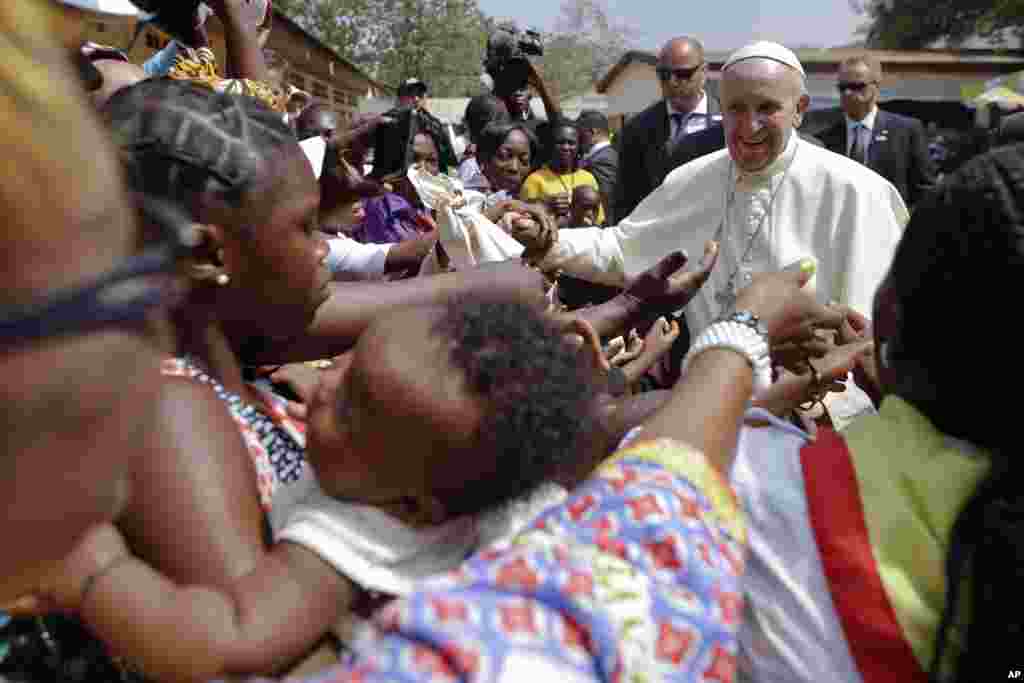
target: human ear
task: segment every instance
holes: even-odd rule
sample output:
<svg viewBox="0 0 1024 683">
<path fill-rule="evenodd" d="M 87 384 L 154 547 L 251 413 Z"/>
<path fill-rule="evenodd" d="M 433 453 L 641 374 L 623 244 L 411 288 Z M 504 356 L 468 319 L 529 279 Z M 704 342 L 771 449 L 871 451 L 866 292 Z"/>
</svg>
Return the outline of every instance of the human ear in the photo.
<svg viewBox="0 0 1024 683">
<path fill-rule="evenodd" d="M 799 128 L 802 124 L 804 115 L 809 107 L 810 101 L 809 95 L 803 93 L 799 98 L 794 116 L 794 127 Z"/>
<path fill-rule="evenodd" d="M 190 279 L 199 284 L 226 284 L 230 277 L 224 262 L 224 230 L 218 225 L 195 223 L 193 228 L 196 239 L 196 244 L 192 249 L 188 260 L 187 273 Z"/>
</svg>

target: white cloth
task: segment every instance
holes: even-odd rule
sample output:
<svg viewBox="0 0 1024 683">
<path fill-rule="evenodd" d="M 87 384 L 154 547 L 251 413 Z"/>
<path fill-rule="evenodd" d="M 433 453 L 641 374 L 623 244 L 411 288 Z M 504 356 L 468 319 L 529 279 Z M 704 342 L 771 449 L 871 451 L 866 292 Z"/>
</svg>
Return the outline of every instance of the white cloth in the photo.
<svg viewBox="0 0 1024 683">
<path fill-rule="evenodd" d="M 726 71 L 735 64 L 742 61 L 755 58 L 768 59 L 782 63 L 799 72 L 801 76 L 805 76 L 805 72 L 799 60 L 792 51 L 777 43 L 766 41 L 757 41 L 741 48 L 730 55 L 723 66 L 722 71 Z"/>
<path fill-rule="evenodd" d="M 335 280 L 349 281 L 374 279 L 382 275 L 385 271 L 387 256 L 393 244 L 364 244 L 344 236 L 327 240 L 329 250 L 326 263 Z"/>
<path fill-rule="evenodd" d="M 395 595 L 405 595 L 411 592 L 417 582 L 458 567 L 468 556 L 480 548 L 509 541 L 547 508 L 563 501 L 568 493 L 556 484 L 543 484 L 534 491 L 477 517 L 460 517 L 440 525 L 417 529 L 376 508 L 338 501 L 327 496 L 315 486 L 310 487 L 306 498 L 292 507 L 275 538 L 279 541 L 289 541 L 310 549 L 339 572 L 363 587 Z"/>
<path fill-rule="evenodd" d="M 603 141 L 596 142 L 591 148 L 583 157 L 584 160 L 588 160 L 594 156 L 603 149 L 607 147 L 611 146 L 611 142 L 607 140 L 601 140 Z"/>
<path fill-rule="evenodd" d="M 471 157 L 464 160 L 458 167 L 458 175 L 463 184 L 466 189 L 477 190 L 486 190 L 490 188 L 490 184 L 486 177 L 483 173 L 476 158 Z"/>
<path fill-rule="evenodd" d="M 317 136 L 301 141 L 299 144 L 311 166 L 315 176 L 319 180 L 321 176 L 326 154 L 326 142 L 321 136 Z"/>
<path fill-rule="evenodd" d="M 523 247 L 504 230 L 489 220 L 483 213 L 489 199 L 485 194 L 470 190 L 463 190 L 460 182 L 443 175 L 431 175 L 419 167 L 411 167 L 407 175 L 424 204 L 436 212 L 438 229 L 438 239 L 456 270 L 471 268 L 483 263 L 501 261 L 520 257 Z M 427 275 L 442 271 L 435 250 L 431 250 L 421 266 L 420 275 Z"/>
<path fill-rule="evenodd" d="M 691 112 L 681 112 L 673 108 L 669 100 L 665 101 L 669 116 L 670 128 L 670 140 L 675 140 L 679 131 L 679 125 L 676 114 L 682 114 L 685 128 L 683 133 L 687 135 L 707 128 L 712 120 L 708 115 L 708 98 L 705 91 L 698 104 Z M 720 120 L 721 116 L 716 116 L 714 120 Z"/>
<path fill-rule="evenodd" d="M 826 681 L 838 683 L 858 683 L 862 680 L 851 654 L 831 596 L 809 518 L 800 454 L 809 437 L 797 428 L 762 411 L 750 411 L 739 436 L 731 480 L 747 515 L 749 541 L 745 579 L 745 617 L 739 633 L 738 681 L 789 683 L 796 681 Z M 752 428 L 750 418 L 767 420 L 771 425 Z"/>
<path fill-rule="evenodd" d="M 540 265 L 545 268 L 560 268 L 568 274 L 619 287 L 674 250 L 685 250 L 696 266 L 706 242 L 714 238 L 729 206 L 729 213 L 721 239 L 719 259 L 708 281 L 684 310 L 691 330 L 696 335 L 723 312 L 715 294 L 725 291 L 731 275 L 739 269 L 736 280 L 741 287 L 753 274 L 783 268 L 802 258 L 814 258 L 818 270 L 808 285 L 823 303 L 834 299 L 869 315 L 874 292 L 886 273 L 909 214 L 896 188 L 878 174 L 857 162 L 791 136 L 785 152 L 765 170 L 738 178 L 727 149 L 704 156 L 674 170 L 627 218 L 614 227 L 561 230 L 557 242 Z M 754 241 L 746 263 L 740 263 L 750 242 Z M 764 225 L 756 239 L 751 239 L 763 217 Z"/>
<path fill-rule="evenodd" d="M 878 109 L 874 106 L 871 111 L 860 121 L 856 121 L 844 114 L 847 128 L 847 143 L 846 147 L 847 155 L 849 155 L 851 151 L 856 138 L 856 129 L 858 125 L 867 128 L 866 149 L 870 149 L 870 143 L 875 125 Z"/>
</svg>

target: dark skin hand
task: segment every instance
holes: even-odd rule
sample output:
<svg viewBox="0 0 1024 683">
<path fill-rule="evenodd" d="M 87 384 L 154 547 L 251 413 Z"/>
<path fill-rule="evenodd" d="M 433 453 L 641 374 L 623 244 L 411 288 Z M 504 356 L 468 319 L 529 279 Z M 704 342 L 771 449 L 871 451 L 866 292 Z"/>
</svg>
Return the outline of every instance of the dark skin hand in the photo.
<svg viewBox="0 0 1024 683">
<path fill-rule="evenodd" d="M 695 269 L 684 271 L 688 258 L 681 252 L 674 252 L 650 269 L 635 278 L 624 291 L 625 297 L 637 308 L 643 308 L 649 317 L 645 324 L 636 325 L 637 329 L 646 330 L 656 317 L 684 308 L 707 280 L 718 258 L 718 244 L 710 241 L 705 245 L 705 251 L 701 260 Z"/>
<path fill-rule="evenodd" d="M 671 253 L 632 281 L 622 293 L 605 303 L 580 309 L 567 316 L 578 317 L 587 321 L 601 338 L 615 337 L 633 328 L 647 330 L 657 318 L 685 307 L 707 279 L 717 259 L 717 244 L 709 241 L 702 261 L 695 270 L 684 271 L 688 258 L 680 251 Z"/>
<path fill-rule="evenodd" d="M 241 0 L 209 0 L 207 3 L 220 19 L 224 27 L 227 56 L 227 76 L 233 78 L 243 78 L 262 81 L 268 81 L 268 70 L 257 38 L 258 18 L 254 18 L 251 11 L 247 11 L 249 5 Z"/>
</svg>

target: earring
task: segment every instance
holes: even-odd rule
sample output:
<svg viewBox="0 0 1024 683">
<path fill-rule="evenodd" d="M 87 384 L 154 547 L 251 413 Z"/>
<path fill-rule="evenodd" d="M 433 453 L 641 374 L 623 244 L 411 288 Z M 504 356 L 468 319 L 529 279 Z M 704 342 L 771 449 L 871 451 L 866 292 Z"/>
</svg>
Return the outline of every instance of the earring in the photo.
<svg viewBox="0 0 1024 683">
<path fill-rule="evenodd" d="M 224 287 L 230 283 L 230 276 L 225 273 L 221 273 L 216 276 L 215 281 L 218 286 Z"/>
</svg>

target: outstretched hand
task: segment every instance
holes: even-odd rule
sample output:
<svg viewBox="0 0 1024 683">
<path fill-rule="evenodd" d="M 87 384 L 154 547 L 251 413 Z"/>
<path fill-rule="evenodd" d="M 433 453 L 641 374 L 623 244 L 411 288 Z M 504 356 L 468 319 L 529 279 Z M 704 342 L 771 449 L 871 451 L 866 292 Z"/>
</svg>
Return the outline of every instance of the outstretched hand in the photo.
<svg viewBox="0 0 1024 683">
<path fill-rule="evenodd" d="M 522 258 L 528 262 L 535 263 L 541 261 L 558 239 L 558 226 L 554 217 L 542 206 L 517 201 L 506 205 L 504 211 L 511 211 L 528 216 L 529 220 L 519 220 L 510 222 L 506 228 L 511 236 L 524 246 Z"/>
<path fill-rule="evenodd" d="M 803 288 L 812 275 L 807 272 L 775 272 L 755 276 L 753 283 L 739 293 L 735 309 L 748 311 L 759 317 L 766 326 L 773 346 L 786 342 L 814 339 L 814 331 L 818 329 L 839 329 L 847 318 L 842 310 L 819 303 L 812 293 Z"/>
<path fill-rule="evenodd" d="M 654 318 L 660 315 L 671 313 L 685 307 L 707 280 L 717 260 L 718 254 L 718 244 L 710 240 L 705 246 L 703 258 L 694 270 L 683 270 L 687 264 L 687 256 L 681 251 L 672 252 L 652 267 L 635 278 L 622 294 L 632 301 L 633 306 Z"/>
</svg>

